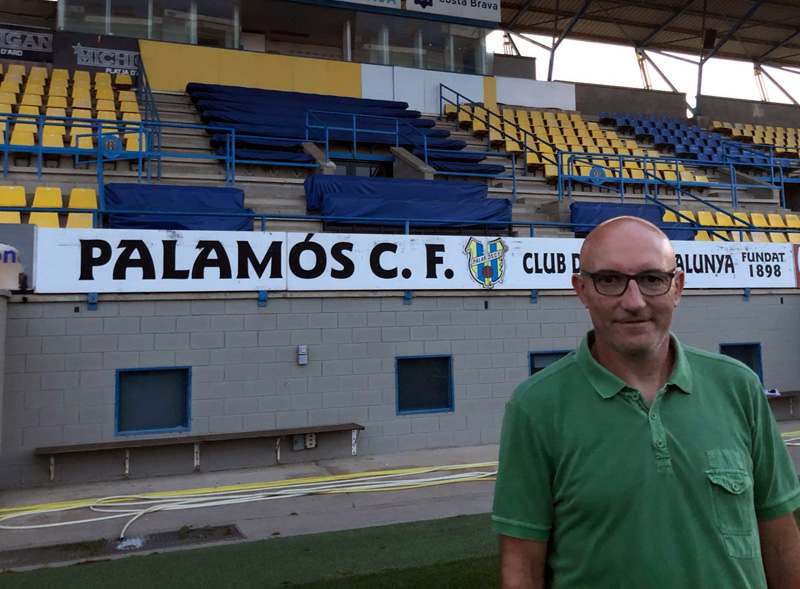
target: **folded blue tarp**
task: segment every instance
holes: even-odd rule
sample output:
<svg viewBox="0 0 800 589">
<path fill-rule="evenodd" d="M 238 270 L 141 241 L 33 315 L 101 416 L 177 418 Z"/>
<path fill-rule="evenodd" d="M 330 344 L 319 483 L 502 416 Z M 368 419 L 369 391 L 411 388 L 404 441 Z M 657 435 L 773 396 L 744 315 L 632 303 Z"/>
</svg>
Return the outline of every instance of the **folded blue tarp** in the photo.
<svg viewBox="0 0 800 589">
<path fill-rule="evenodd" d="M 448 152 L 444 153 L 435 151 L 428 151 L 428 160 L 439 160 L 469 162 L 478 163 L 486 159 L 486 155 L 481 153 L 467 152 Z M 424 159 L 425 155 L 424 151 L 421 149 L 415 149 L 411 152 L 419 158 Z"/>
<path fill-rule="evenodd" d="M 249 217 L 201 216 L 186 214 L 192 212 L 215 213 L 245 213 L 252 214 L 253 210 L 244 208 L 244 191 L 236 188 L 141 184 L 135 183 L 114 183 L 104 185 L 105 205 L 107 210 L 135 210 L 144 212 L 131 214 L 109 214 L 109 228 L 196 230 L 235 231 L 251 231 L 253 227 L 253 219 Z M 175 211 L 174 215 L 158 215 L 148 214 L 143 211 Z"/>
<path fill-rule="evenodd" d="M 370 224 L 390 226 L 402 226 L 405 221 L 382 221 L 374 219 L 422 219 L 427 221 L 420 223 L 413 223 L 414 226 L 468 226 L 474 223 L 457 222 L 464 221 L 510 223 L 512 214 L 512 203 L 507 199 L 495 199 L 473 200 L 464 202 L 396 199 L 386 198 L 378 199 L 349 194 L 334 194 L 326 197 L 323 202 L 322 215 L 326 217 L 357 217 L 358 220 L 326 221 L 330 223 L 345 224 Z"/>
<path fill-rule="evenodd" d="M 505 172 L 505 167 L 498 164 L 486 164 L 466 162 L 457 162 L 449 161 L 435 160 L 429 162 L 432 167 L 439 171 L 457 173 L 490 174 L 501 174 Z"/>
<path fill-rule="evenodd" d="M 307 118 L 304 110 L 268 111 L 258 115 L 241 111 L 229 112 L 205 111 L 201 113 L 201 119 L 206 122 L 242 123 L 256 126 L 263 125 L 274 125 L 278 120 L 283 127 L 305 131 L 307 125 L 317 128 L 317 132 L 324 132 L 324 126 L 352 129 L 354 122 L 350 115 L 339 115 L 323 113 Z M 355 123 L 358 129 L 378 130 L 421 138 L 422 134 L 435 137 L 446 137 L 450 135 L 449 131 L 442 129 L 433 129 L 433 121 L 425 120 L 405 121 L 398 126 L 394 120 L 384 118 L 358 117 Z"/>
<path fill-rule="evenodd" d="M 373 116 L 384 116 L 417 119 L 421 116 L 421 112 L 404 109 L 393 109 L 366 107 L 356 104 L 339 104 L 320 101 L 305 102 L 288 100 L 261 100 L 250 102 L 232 102 L 215 99 L 203 98 L 194 103 L 199 111 L 242 112 L 262 114 L 274 111 L 288 110 L 317 111 L 317 110 L 361 114 Z M 417 122 L 434 123 L 434 121 L 427 119 L 421 119 Z"/>
<path fill-rule="evenodd" d="M 339 176 L 316 174 L 307 178 L 304 183 L 304 187 L 307 199 L 307 208 L 311 210 L 320 208 L 325 197 L 332 194 L 340 194 L 344 193 L 359 196 L 374 196 L 391 199 L 432 201 L 449 199 L 465 201 L 486 199 L 488 194 L 488 186 L 481 183 L 398 179 L 392 178 L 370 178 L 355 176 Z"/>
<path fill-rule="evenodd" d="M 271 150 L 245 149 L 236 148 L 235 154 L 236 160 L 262 160 L 266 162 L 308 163 L 312 163 L 316 161 L 310 154 L 299 152 L 291 152 Z M 225 148 L 220 148 L 216 151 L 218 155 L 225 156 L 226 152 Z"/>
<path fill-rule="evenodd" d="M 675 224 L 662 222 L 662 208 L 652 204 L 645 204 L 639 205 L 619 203 L 584 202 L 573 202 L 570 206 L 571 217 L 570 222 L 577 225 L 572 230 L 577 234 L 587 234 L 598 224 L 609 219 L 621 216 L 632 216 L 642 218 L 660 227 L 671 240 L 693 240 L 697 231 L 679 231 L 673 228 Z"/>
<path fill-rule="evenodd" d="M 262 150 L 271 149 L 286 151 L 303 151 L 302 142 L 299 140 L 291 140 L 273 139 L 258 137 L 248 137 L 236 136 L 235 144 L 237 148 L 249 148 Z M 220 133 L 212 136 L 210 142 L 211 146 L 217 148 L 227 146 L 227 134 Z"/>
<path fill-rule="evenodd" d="M 247 96 L 253 96 L 257 98 L 282 97 L 298 100 L 314 100 L 323 98 L 331 102 L 354 103 L 381 108 L 392 108 L 407 109 L 409 104 L 405 102 L 371 99 L 343 97 L 338 96 L 270 90 L 232 86 L 198 83 L 188 83 L 185 91 L 192 96 L 199 92 L 208 92 L 216 94 L 221 94 Z"/>
</svg>

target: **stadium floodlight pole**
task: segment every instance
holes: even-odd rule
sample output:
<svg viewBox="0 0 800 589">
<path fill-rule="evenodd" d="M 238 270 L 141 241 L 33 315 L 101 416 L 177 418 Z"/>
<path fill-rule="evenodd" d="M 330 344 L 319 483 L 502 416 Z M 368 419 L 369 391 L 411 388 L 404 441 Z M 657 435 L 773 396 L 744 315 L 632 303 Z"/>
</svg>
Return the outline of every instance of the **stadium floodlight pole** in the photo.
<svg viewBox="0 0 800 589">
<path fill-rule="evenodd" d="M 520 53 L 519 49 L 514 41 L 510 31 L 506 30 L 504 32 L 506 37 L 510 43 L 514 50 L 517 56 L 521 56 L 521 51 Z"/>
<path fill-rule="evenodd" d="M 585 0 L 583 5 L 574 16 L 553 46 L 551 50 L 548 72 L 548 81 L 552 81 L 555 53 L 558 47 L 561 43 L 569 34 L 591 4 L 593 0 Z"/>
<path fill-rule="evenodd" d="M 753 66 L 765 76 L 796 106 L 800 106 L 793 96 L 764 69 L 762 64 L 757 63 Z"/>
</svg>

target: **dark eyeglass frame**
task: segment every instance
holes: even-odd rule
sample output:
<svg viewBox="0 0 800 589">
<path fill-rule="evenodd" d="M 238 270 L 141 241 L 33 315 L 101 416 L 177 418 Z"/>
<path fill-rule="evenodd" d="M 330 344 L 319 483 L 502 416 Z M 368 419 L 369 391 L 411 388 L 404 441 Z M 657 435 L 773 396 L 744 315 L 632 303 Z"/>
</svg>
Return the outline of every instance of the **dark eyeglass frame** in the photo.
<svg viewBox="0 0 800 589">
<path fill-rule="evenodd" d="M 643 296 L 651 297 L 662 296 L 668 293 L 672 285 L 674 279 L 678 272 L 678 267 L 670 271 L 649 270 L 633 275 L 623 273 L 615 271 L 608 271 L 590 272 L 583 270 L 579 271 L 580 275 L 588 277 L 592 280 L 596 292 L 604 296 L 617 297 L 623 296 L 627 290 L 631 280 L 634 280 L 639 288 L 640 292 Z M 643 291 L 639 279 L 648 276 L 657 275 L 669 278 L 665 291 L 658 294 L 648 294 Z M 597 279 L 607 276 L 623 277 L 626 279 L 624 287 L 619 294 L 611 294 L 603 292 L 598 288 Z"/>
</svg>

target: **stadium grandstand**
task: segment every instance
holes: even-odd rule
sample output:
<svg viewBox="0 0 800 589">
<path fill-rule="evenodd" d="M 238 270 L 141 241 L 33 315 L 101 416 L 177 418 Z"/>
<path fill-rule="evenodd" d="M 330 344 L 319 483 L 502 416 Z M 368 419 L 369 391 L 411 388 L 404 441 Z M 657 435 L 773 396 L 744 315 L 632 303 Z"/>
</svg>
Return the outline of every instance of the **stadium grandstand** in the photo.
<svg viewBox="0 0 800 589">
<path fill-rule="evenodd" d="M 640 65 L 671 83 L 650 58 L 652 53 L 699 56 L 698 89 L 706 61 L 721 58 L 752 62 L 757 73 L 800 68 L 800 6 L 779 0 L 556 0 L 453 3 L 437 0 L 162 2 L 23 1 L 0 28 L 0 323 L 0 489 L 252 467 L 336 457 L 498 443 L 503 407 L 517 383 L 576 348 L 591 323 L 569 286 L 583 236 L 600 222 L 619 215 L 637 215 L 661 226 L 675 243 L 677 265 L 687 273 L 687 291 L 673 327 L 684 343 L 737 357 L 759 373 L 779 418 L 793 417 L 791 399 L 800 391 L 800 268 L 800 105 L 775 103 L 714 97 L 617 86 L 575 83 L 554 80 L 559 46 L 566 38 L 634 46 Z M 552 34 L 549 64 L 536 63 L 512 48 Z M 497 29 L 505 34 L 511 54 L 491 54 L 486 38 Z"/>
</svg>

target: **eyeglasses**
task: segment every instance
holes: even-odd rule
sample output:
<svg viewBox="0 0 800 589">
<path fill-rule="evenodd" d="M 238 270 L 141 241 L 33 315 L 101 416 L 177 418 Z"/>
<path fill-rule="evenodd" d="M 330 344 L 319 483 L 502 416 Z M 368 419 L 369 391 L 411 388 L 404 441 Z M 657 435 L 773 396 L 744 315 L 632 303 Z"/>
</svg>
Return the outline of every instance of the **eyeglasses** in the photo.
<svg viewBox="0 0 800 589">
<path fill-rule="evenodd" d="M 613 271 L 601 271 L 593 273 L 588 271 L 580 270 L 580 274 L 591 278 L 598 293 L 607 296 L 621 296 L 626 292 L 630 279 L 635 281 L 642 295 L 649 296 L 660 296 L 666 294 L 670 289 L 674 277 L 677 273 L 677 269 L 668 272 L 656 270 L 650 270 L 634 275 L 630 275 Z"/>
</svg>

